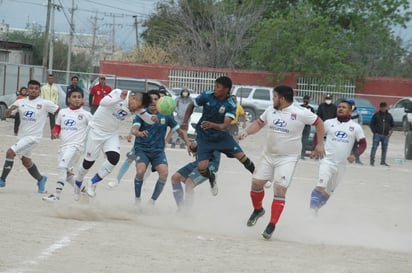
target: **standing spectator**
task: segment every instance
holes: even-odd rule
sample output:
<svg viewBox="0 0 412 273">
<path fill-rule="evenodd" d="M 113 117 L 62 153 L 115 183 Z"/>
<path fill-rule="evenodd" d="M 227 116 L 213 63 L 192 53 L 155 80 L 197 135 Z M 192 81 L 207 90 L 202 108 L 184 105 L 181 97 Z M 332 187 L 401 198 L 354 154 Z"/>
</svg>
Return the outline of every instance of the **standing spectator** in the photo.
<svg viewBox="0 0 412 273">
<path fill-rule="evenodd" d="M 352 120 L 360 125 L 362 124 L 362 117 L 360 113 L 358 111 L 354 100 L 349 100 L 349 102 L 351 105 L 352 111 L 351 118 Z M 355 163 L 360 165 L 364 165 L 363 164 L 360 159 L 360 155 L 354 152 L 358 149 L 357 148 L 356 142 L 353 148 L 352 153 L 355 155 L 356 159 Z"/>
<path fill-rule="evenodd" d="M 164 86 L 160 86 L 158 90 L 158 95 L 159 93 L 160 97 L 167 96 L 167 91 L 165 87 Z"/>
<path fill-rule="evenodd" d="M 84 95 L 84 90 L 78 85 L 79 81 L 79 77 L 77 76 L 72 76 L 71 79 L 71 85 L 67 86 L 66 92 L 66 96 L 65 103 L 66 101 L 66 106 L 69 106 L 68 98 L 67 94 L 71 92 L 73 90 L 77 90 L 75 89 L 82 91 Z"/>
<path fill-rule="evenodd" d="M 370 162 L 371 166 L 374 166 L 375 159 L 375 155 L 380 142 L 382 143 L 382 148 L 380 165 L 389 166 L 386 162 L 386 157 L 389 139 L 392 134 L 394 126 L 393 116 L 388 112 L 388 107 L 386 102 L 381 102 L 379 106 L 379 111 L 374 114 L 371 120 L 370 125 L 373 135 L 373 142 L 370 157 Z"/>
<path fill-rule="evenodd" d="M 106 84 L 106 79 L 105 75 L 99 75 L 99 83 L 91 88 L 89 98 L 90 113 L 94 114 L 100 104 L 100 102 L 103 98 L 105 96 L 109 94 L 112 90 L 110 86 Z"/>
<path fill-rule="evenodd" d="M 41 87 L 41 97 L 44 99 L 52 101 L 54 104 L 58 105 L 59 101 L 59 91 L 58 87 L 54 84 L 54 76 L 53 74 L 49 74 L 47 79 L 47 83 Z M 55 116 L 52 112 L 48 114 L 50 125 L 50 127 L 51 131 L 54 127 L 55 123 Z"/>
<path fill-rule="evenodd" d="M 16 143 L 7 150 L 4 165 L 0 179 L 0 187 L 5 187 L 6 183 L 6 179 L 12 169 L 14 163 L 14 159 L 17 155 L 21 160 L 23 165 L 28 171 L 31 176 L 37 180 L 38 193 L 44 193 L 47 176 L 41 175 L 36 165 L 32 160 L 32 151 L 34 147 L 40 140 L 43 134 L 43 130 L 47 117 L 47 113 L 55 113 L 58 111 L 59 107 L 50 101 L 42 99 L 40 96 L 40 83 L 35 80 L 30 80 L 28 83 L 28 97 L 24 99 L 18 100 L 11 105 L 9 109 L 6 110 L 6 118 L 18 111 L 21 117 L 21 129 Z"/>
<path fill-rule="evenodd" d="M 301 155 L 301 159 L 305 160 L 306 148 L 306 147 L 308 143 L 309 134 L 310 134 L 311 125 L 305 125 L 302 133 L 302 137 L 301 140 L 302 144 Z M 312 112 L 313 113 L 315 113 L 315 111 L 313 107 L 309 105 L 310 97 L 311 96 L 305 95 L 303 98 L 303 104 L 299 105 L 302 107 L 306 108 Z"/>
<path fill-rule="evenodd" d="M 176 122 L 181 126 L 185 115 L 186 110 L 189 104 L 189 103 L 193 101 L 191 97 L 190 98 L 190 93 L 188 89 L 187 88 L 183 88 L 180 94 L 180 96 L 175 99 L 176 103 L 176 116 L 174 117 Z M 176 131 L 170 130 L 170 132 L 172 135 L 171 144 L 171 148 L 175 148 L 176 144 L 180 143 L 180 148 L 184 148 L 185 146 L 184 141 L 183 141 L 178 137 L 178 133 Z M 186 134 L 187 134 L 187 130 L 184 130 Z M 190 119 L 189 122 L 190 124 Z"/>
<path fill-rule="evenodd" d="M 323 103 L 320 104 L 317 111 L 317 115 L 324 121 L 328 119 L 331 119 L 336 117 L 337 107 L 336 105 L 332 103 L 332 95 L 328 94 L 327 94 Z"/>
<path fill-rule="evenodd" d="M 19 112 L 15 112 L 17 113 L 14 116 L 14 135 L 16 136 L 18 135 L 18 131 L 20 123 L 20 116 Z M 21 87 L 19 91 L 16 92 L 16 101 L 20 99 L 26 98 L 27 96 L 27 88 L 23 86 L 24 87 Z"/>
<path fill-rule="evenodd" d="M 240 103 L 237 102 L 237 97 L 234 95 L 232 95 L 232 98 L 236 104 L 236 110 L 235 117 L 232 121 L 229 128 L 229 132 L 231 133 L 235 140 L 237 140 L 239 128 L 239 119 L 241 116 L 242 120 L 242 129 L 245 129 L 246 127 L 246 117 L 245 112 L 243 108 Z"/>
</svg>

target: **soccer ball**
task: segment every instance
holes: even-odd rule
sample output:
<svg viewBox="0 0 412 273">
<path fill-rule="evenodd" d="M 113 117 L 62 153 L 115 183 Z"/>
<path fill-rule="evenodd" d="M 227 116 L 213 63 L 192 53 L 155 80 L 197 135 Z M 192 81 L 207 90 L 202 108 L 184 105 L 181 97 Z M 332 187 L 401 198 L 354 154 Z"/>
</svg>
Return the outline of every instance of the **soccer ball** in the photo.
<svg viewBox="0 0 412 273">
<path fill-rule="evenodd" d="M 157 103 L 157 110 L 163 115 L 171 115 L 176 108 L 176 104 L 175 100 L 171 97 L 168 96 L 164 96 L 160 98 Z"/>
</svg>

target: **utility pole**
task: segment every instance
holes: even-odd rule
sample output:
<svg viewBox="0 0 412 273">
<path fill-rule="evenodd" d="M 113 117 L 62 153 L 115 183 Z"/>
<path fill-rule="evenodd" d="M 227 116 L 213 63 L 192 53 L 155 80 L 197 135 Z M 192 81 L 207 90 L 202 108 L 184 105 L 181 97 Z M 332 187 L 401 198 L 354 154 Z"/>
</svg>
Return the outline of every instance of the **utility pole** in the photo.
<svg viewBox="0 0 412 273">
<path fill-rule="evenodd" d="M 69 81 L 71 68 L 71 58 L 73 39 L 75 26 L 74 23 L 75 2 L 75 1 L 76 0 L 72 0 L 71 16 L 70 25 L 70 32 L 68 48 L 67 64 L 66 71 L 67 71 L 66 76 L 66 83 L 70 82 Z"/>
<path fill-rule="evenodd" d="M 139 50 L 139 43 L 138 28 L 138 18 L 136 14 L 134 17 L 133 15 L 134 21 L 135 32 L 136 44 L 136 49 Z"/>
<path fill-rule="evenodd" d="M 112 57 L 114 56 L 115 50 L 115 29 L 116 25 L 115 20 L 116 17 L 121 17 L 125 16 L 122 14 L 118 14 L 110 13 L 106 14 L 105 12 L 105 15 L 112 16 L 112 24 L 105 24 L 107 25 L 111 25 L 112 27 Z M 122 24 L 118 24 L 118 26 L 123 26 Z"/>
<path fill-rule="evenodd" d="M 97 49 L 96 42 L 96 38 L 97 34 L 98 26 L 97 27 L 98 20 L 103 20 L 103 18 L 98 18 L 97 15 L 97 11 L 95 15 L 90 18 L 93 19 L 92 26 L 93 24 L 93 34 L 91 50 L 92 60 L 92 67 L 96 60 L 96 47 Z"/>
<path fill-rule="evenodd" d="M 42 65 L 43 67 L 47 67 L 48 51 L 49 39 L 50 25 L 50 21 L 52 5 L 52 0 L 48 0 L 47 11 L 46 25 L 45 34 L 45 38 L 43 46 L 43 52 Z"/>
</svg>

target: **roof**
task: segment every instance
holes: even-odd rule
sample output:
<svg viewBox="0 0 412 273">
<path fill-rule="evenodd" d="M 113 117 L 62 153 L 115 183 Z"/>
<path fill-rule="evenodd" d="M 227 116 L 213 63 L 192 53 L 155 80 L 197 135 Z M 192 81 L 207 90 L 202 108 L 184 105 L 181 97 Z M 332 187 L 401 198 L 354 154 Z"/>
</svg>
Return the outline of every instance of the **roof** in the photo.
<svg viewBox="0 0 412 273">
<path fill-rule="evenodd" d="M 0 48 L 3 49 L 7 49 L 12 50 L 12 49 L 16 50 L 23 49 L 32 49 L 33 46 L 30 44 L 18 42 L 6 41 L 0 40 Z"/>
</svg>

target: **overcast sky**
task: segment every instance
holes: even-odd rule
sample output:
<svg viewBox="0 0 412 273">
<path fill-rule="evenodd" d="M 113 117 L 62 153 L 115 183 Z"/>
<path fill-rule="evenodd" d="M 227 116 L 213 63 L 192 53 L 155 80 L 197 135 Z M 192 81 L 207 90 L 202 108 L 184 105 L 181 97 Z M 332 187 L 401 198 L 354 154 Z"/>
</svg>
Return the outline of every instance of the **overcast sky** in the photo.
<svg viewBox="0 0 412 273">
<path fill-rule="evenodd" d="M 75 11 L 75 31 L 81 33 L 92 33 L 92 19 L 97 15 L 99 27 L 98 34 L 107 34 L 112 35 L 113 15 L 115 16 L 115 22 L 116 40 L 119 47 L 128 48 L 133 48 L 135 41 L 134 17 L 133 19 L 134 14 L 138 16 L 138 22 L 141 23 L 154 10 L 155 6 L 158 1 L 154 0 L 74 0 L 77 9 Z M 0 21 L 4 21 L 5 23 L 9 24 L 10 28 L 25 28 L 26 24 L 35 22 L 44 27 L 47 15 L 47 0 L 0 0 Z M 65 12 L 56 10 L 55 17 L 55 32 L 69 32 L 70 15 L 69 11 L 72 5 L 72 0 L 54 0 L 56 4 L 63 5 Z M 66 19 L 65 13 L 68 18 Z"/>
<path fill-rule="evenodd" d="M 77 10 L 75 12 L 75 31 L 81 33 L 92 33 L 92 17 L 97 16 L 99 24 L 98 34 L 105 34 L 112 35 L 113 15 L 115 16 L 115 20 L 116 40 L 117 46 L 127 49 L 133 49 L 135 41 L 135 32 L 133 24 L 134 20 L 132 16 L 137 15 L 140 23 L 152 13 L 158 0 L 75 0 Z M 0 21 L 4 20 L 12 28 L 25 28 L 26 24 L 36 22 L 44 27 L 47 13 L 47 0 L 0 0 Z M 55 25 L 56 32 L 69 32 L 70 8 L 71 10 L 72 0 L 54 0 L 55 4 L 59 4 L 63 5 L 65 12 L 56 10 Z M 412 39 L 412 22 L 408 22 L 408 29 L 395 29 L 395 33 L 401 37 L 405 42 Z M 140 24 L 139 33 L 142 29 Z"/>
</svg>

